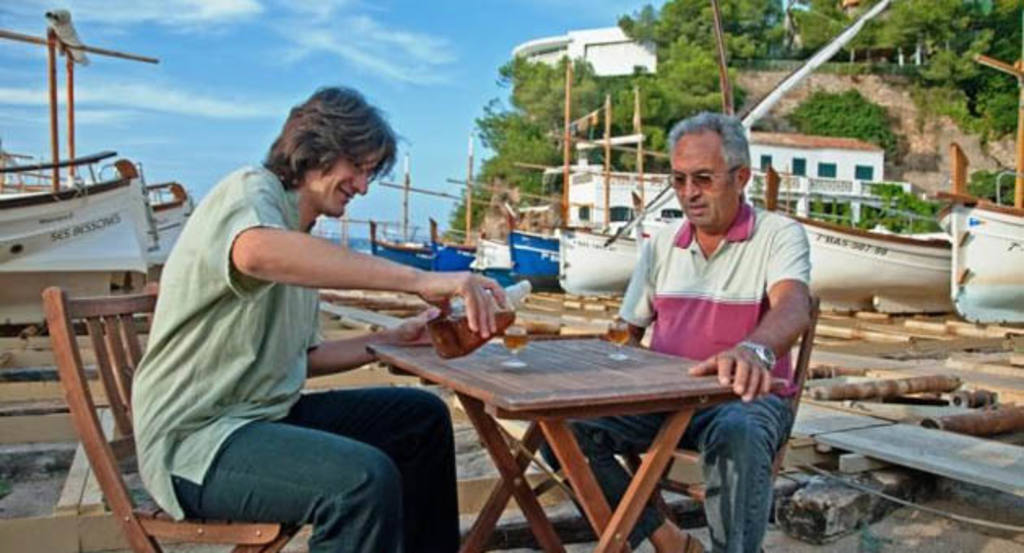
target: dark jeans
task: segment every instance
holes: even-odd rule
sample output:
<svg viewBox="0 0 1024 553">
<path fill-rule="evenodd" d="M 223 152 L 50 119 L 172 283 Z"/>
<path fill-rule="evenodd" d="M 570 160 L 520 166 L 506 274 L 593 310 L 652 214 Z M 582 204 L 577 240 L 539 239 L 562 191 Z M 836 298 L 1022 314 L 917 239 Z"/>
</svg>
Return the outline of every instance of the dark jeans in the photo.
<svg viewBox="0 0 1024 553">
<path fill-rule="evenodd" d="M 221 448 L 201 486 L 175 476 L 175 491 L 187 517 L 218 519 L 313 524 L 309 553 L 455 552 L 459 545 L 459 534 L 453 432 L 446 404 L 432 393 L 408 388 L 382 388 L 335 391 L 304 395 L 281 422 L 252 422 L 233 433 Z"/>
<path fill-rule="evenodd" d="M 792 414 L 787 401 L 769 394 L 749 403 L 735 401 L 700 410 L 695 413 L 680 442 L 680 447 L 701 451 L 706 495 L 705 510 L 714 552 L 741 553 L 759 553 L 767 525 L 772 499 L 772 466 L 775 454 L 784 440 L 792 423 Z M 665 413 L 634 416 L 618 416 L 572 422 L 572 429 L 606 498 L 612 506 L 618 505 L 628 486 L 630 477 L 615 456 L 627 453 L 641 454 L 647 450 L 665 419 Z M 630 536 L 630 544 L 635 548 L 664 522 L 660 514 L 648 504 Z M 545 443 L 543 450 L 545 457 L 557 467 L 557 462 Z"/>
</svg>

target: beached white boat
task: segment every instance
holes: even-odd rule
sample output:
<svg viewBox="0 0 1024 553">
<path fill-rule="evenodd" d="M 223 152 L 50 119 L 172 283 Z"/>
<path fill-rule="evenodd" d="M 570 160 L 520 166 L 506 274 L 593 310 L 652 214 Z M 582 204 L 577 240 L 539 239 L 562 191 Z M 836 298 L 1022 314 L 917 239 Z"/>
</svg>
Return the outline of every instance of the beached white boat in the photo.
<svg viewBox="0 0 1024 553">
<path fill-rule="evenodd" d="M 164 264 L 183 229 L 186 221 L 194 209 L 194 202 L 182 185 L 175 182 L 158 184 L 146 186 L 152 220 L 152 225 L 155 230 L 155 235 L 148 250 L 147 261 L 151 266 Z"/>
<path fill-rule="evenodd" d="M 841 310 L 873 309 L 888 313 L 937 313 L 950 311 L 952 307 L 949 297 L 949 279 L 951 248 L 948 239 L 907 235 L 887 234 L 846 227 L 800 217 L 792 217 L 804 225 L 810 244 L 811 270 L 811 291 L 821 299 L 823 307 Z"/>
<path fill-rule="evenodd" d="M 146 199 L 140 179 L 118 177 L 107 181 L 53 192 L 37 192 L 0 195 L 0 324 L 18 324 L 38 322 L 43 319 L 40 298 L 43 289 L 54 284 L 67 288 L 72 295 L 109 295 L 112 278 L 121 279 L 127 273 L 139 273 L 140 279 L 147 272 L 147 252 L 150 242 Z"/>
<path fill-rule="evenodd" d="M 941 215 L 944 226 L 949 229 L 953 244 L 950 280 L 952 301 L 958 314 L 969 321 L 981 323 L 1024 323 L 1024 210 L 980 201 L 963 201 L 955 203 Z"/>
<path fill-rule="evenodd" d="M 581 230 L 562 230 L 560 238 L 560 258 L 559 277 L 562 288 L 569 293 L 579 295 L 599 295 L 624 293 L 639 256 L 638 242 L 631 238 L 621 238 L 606 247 L 609 236 Z"/>
</svg>

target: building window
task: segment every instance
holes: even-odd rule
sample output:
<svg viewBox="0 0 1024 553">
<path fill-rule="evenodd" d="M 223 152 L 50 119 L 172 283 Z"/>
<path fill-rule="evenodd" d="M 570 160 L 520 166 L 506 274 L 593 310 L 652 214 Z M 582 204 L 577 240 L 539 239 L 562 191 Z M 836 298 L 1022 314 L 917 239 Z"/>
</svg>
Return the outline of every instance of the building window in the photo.
<svg viewBox="0 0 1024 553">
<path fill-rule="evenodd" d="M 855 165 L 855 179 L 865 181 L 873 181 L 873 167 L 871 166 Z"/>
<path fill-rule="evenodd" d="M 825 178 L 836 178 L 837 172 L 836 163 L 818 163 L 817 168 L 817 176 Z"/>
<path fill-rule="evenodd" d="M 792 158 L 792 174 L 798 176 L 806 176 L 806 158 Z"/>
<path fill-rule="evenodd" d="M 766 171 L 768 168 L 772 166 L 772 155 L 760 155 L 760 167 L 762 171 Z"/>
<path fill-rule="evenodd" d="M 682 210 L 678 209 L 673 209 L 662 209 L 660 213 L 661 218 L 668 219 L 673 219 L 682 218 L 683 214 Z"/>
<path fill-rule="evenodd" d="M 580 221 L 590 221 L 591 217 L 591 206 L 580 206 L 578 209 L 578 217 Z"/>
<path fill-rule="evenodd" d="M 615 206 L 611 208 L 610 215 L 610 222 L 625 222 L 631 220 L 633 216 L 633 208 L 622 206 Z"/>
</svg>

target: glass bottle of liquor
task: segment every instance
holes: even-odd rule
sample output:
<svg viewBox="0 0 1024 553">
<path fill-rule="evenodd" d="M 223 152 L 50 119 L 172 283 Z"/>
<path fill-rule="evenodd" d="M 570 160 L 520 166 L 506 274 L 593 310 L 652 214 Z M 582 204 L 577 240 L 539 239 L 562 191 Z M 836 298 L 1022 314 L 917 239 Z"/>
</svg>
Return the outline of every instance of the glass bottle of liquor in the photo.
<svg viewBox="0 0 1024 553">
<path fill-rule="evenodd" d="M 427 329 L 436 352 L 441 358 L 453 358 L 467 355 L 486 343 L 487 339 L 470 330 L 462 298 L 456 298 L 451 301 L 449 314 L 441 315 L 427 323 Z M 528 281 L 523 281 L 505 288 L 508 309 L 499 310 L 495 313 L 496 329 L 495 335 L 501 335 L 505 329 L 514 323 L 516 316 L 514 308 L 523 301 L 533 288 Z"/>
</svg>

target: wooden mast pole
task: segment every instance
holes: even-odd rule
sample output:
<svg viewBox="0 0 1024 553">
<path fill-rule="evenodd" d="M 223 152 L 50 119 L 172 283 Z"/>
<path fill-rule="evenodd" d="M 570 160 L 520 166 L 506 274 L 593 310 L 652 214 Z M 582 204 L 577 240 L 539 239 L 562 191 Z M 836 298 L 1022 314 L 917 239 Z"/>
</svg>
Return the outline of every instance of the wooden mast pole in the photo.
<svg viewBox="0 0 1024 553">
<path fill-rule="evenodd" d="M 60 175 L 58 166 L 59 160 L 59 154 L 57 108 L 57 96 L 56 53 L 57 37 L 52 29 L 47 31 L 46 45 L 47 49 L 47 65 L 50 125 L 50 133 L 53 168 L 52 169 L 52 191 L 57 192 L 60 187 Z"/>
<path fill-rule="evenodd" d="M 734 113 L 732 92 L 728 77 L 726 56 L 724 40 L 724 35 L 721 22 L 721 17 L 718 0 L 711 0 L 714 23 L 714 28 L 716 41 L 722 101 L 722 112 L 730 116 Z"/>
<path fill-rule="evenodd" d="M 633 121 L 634 133 L 641 136 L 637 144 L 636 159 L 636 165 L 638 176 L 638 181 L 640 188 L 640 204 L 646 206 L 645 195 L 644 166 L 644 157 L 643 146 L 644 142 L 642 124 L 642 120 L 640 96 L 639 85 L 634 86 L 634 117 Z"/>
<path fill-rule="evenodd" d="M 63 48 L 66 61 L 66 79 L 67 97 L 68 159 L 75 159 L 75 133 L 74 100 L 74 60 L 67 49 Z M 75 165 L 70 165 L 68 169 L 70 179 L 73 183 L 76 172 Z"/>
<path fill-rule="evenodd" d="M 68 98 L 69 158 L 73 159 L 75 154 L 74 141 L 73 62 L 69 50 L 75 50 L 124 59 L 157 64 L 158 59 L 149 57 L 84 45 L 76 46 L 69 46 L 60 41 L 53 29 L 48 29 L 45 38 L 0 29 L 0 38 L 44 46 L 47 50 L 47 73 L 50 110 L 50 130 L 52 161 L 55 166 L 52 170 L 52 189 L 57 192 L 60 187 L 60 171 L 56 166 L 59 162 L 59 143 L 57 113 L 57 87 L 56 50 L 59 44 L 67 56 Z M 74 166 L 69 166 L 69 174 L 73 176 L 75 172 Z"/>
<path fill-rule="evenodd" d="M 1014 207 L 1024 210 L 1024 43 L 1022 43 L 1022 59 L 1013 65 L 982 55 L 977 55 L 974 60 L 981 64 L 1013 76 L 1017 79 L 1019 88 L 1017 129 L 1015 190 Z"/>
<path fill-rule="evenodd" d="M 571 106 L 571 94 L 573 70 L 572 69 L 572 59 L 567 54 L 566 61 L 564 111 L 563 152 L 563 183 L 561 212 L 562 218 L 562 226 L 568 226 L 569 218 L 569 212 L 570 172 L 569 166 L 570 162 L 570 128 Z"/>
<path fill-rule="evenodd" d="M 466 186 L 465 216 L 465 229 L 464 244 L 471 244 L 472 215 L 473 203 L 472 190 L 472 186 Z M 468 143 L 467 182 L 469 183 L 473 182 L 474 145 L 472 132 L 469 137 Z"/>
<path fill-rule="evenodd" d="M 604 228 L 608 229 L 610 225 L 610 201 L 611 141 L 611 101 L 610 94 L 606 94 L 604 109 L 604 203 Z"/>
<path fill-rule="evenodd" d="M 409 156 L 407 153 L 404 160 L 403 199 L 403 240 L 407 242 L 409 241 L 408 228 L 408 221 L 409 193 L 411 181 L 410 174 L 410 161 Z"/>
</svg>

